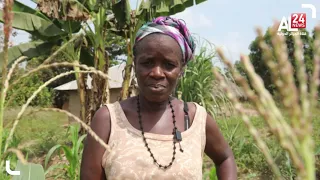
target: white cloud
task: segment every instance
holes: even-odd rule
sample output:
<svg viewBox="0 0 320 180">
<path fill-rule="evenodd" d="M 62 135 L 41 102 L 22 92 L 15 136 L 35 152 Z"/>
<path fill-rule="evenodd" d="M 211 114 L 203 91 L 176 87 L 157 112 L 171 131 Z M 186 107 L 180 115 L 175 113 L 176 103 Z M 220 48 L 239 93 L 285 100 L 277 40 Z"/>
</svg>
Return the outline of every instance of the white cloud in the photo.
<svg viewBox="0 0 320 180">
<path fill-rule="evenodd" d="M 186 10 L 180 13 L 173 15 L 172 17 L 181 19 L 185 21 L 189 29 L 204 28 L 212 28 L 213 26 L 213 22 L 203 13 L 195 13 L 194 10 L 190 9 L 186 9 Z"/>
</svg>

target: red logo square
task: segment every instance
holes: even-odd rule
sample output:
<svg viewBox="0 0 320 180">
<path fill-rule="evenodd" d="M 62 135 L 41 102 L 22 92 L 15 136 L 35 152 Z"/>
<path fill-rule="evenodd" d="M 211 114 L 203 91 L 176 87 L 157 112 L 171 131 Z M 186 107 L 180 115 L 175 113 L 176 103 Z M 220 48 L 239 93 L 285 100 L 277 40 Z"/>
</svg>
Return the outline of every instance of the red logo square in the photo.
<svg viewBox="0 0 320 180">
<path fill-rule="evenodd" d="M 306 28 L 306 23 L 307 19 L 306 17 L 306 13 L 292 13 L 291 16 L 291 28 Z"/>
</svg>

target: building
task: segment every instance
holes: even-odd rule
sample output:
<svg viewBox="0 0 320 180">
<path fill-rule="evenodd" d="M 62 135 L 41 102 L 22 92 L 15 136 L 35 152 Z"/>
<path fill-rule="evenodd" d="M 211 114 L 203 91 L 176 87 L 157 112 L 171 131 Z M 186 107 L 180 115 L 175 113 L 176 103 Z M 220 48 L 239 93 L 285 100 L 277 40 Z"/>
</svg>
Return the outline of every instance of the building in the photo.
<svg viewBox="0 0 320 180">
<path fill-rule="evenodd" d="M 78 92 L 78 88 L 76 80 L 74 80 L 67 83 L 66 83 L 54 88 L 56 90 L 60 91 L 64 91 L 68 93 L 69 97 L 68 101 L 64 103 L 63 108 L 63 109 L 68 111 L 80 118 L 80 100 Z M 125 63 L 121 63 L 123 64 L 112 66 L 109 70 L 108 75 L 110 76 L 109 83 L 110 99 L 110 103 L 117 101 L 120 96 L 120 94 L 122 87 L 123 78 L 125 73 L 124 69 L 125 67 Z M 91 83 L 92 79 L 88 74 L 88 77 L 86 83 L 87 89 L 91 89 L 92 88 L 92 84 Z M 133 76 L 133 72 L 132 72 L 131 76 L 132 77 Z"/>
</svg>

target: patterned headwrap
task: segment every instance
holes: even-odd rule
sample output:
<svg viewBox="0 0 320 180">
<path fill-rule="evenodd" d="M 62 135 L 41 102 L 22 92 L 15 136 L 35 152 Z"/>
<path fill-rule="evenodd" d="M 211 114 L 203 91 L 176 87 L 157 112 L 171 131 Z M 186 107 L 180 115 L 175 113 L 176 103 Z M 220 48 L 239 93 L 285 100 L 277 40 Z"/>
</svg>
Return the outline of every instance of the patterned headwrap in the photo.
<svg viewBox="0 0 320 180">
<path fill-rule="evenodd" d="M 181 62 L 185 65 L 186 64 L 193 58 L 193 54 L 195 50 L 195 45 L 194 41 L 185 24 L 180 20 L 170 17 L 161 17 L 163 16 L 156 18 L 151 22 L 149 22 L 142 26 L 138 31 L 136 36 L 135 43 L 139 42 L 141 40 L 148 35 L 154 33 L 160 33 L 165 34 L 170 36 L 177 41 L 182 51 L 183 57 L 183 62 Z"/>
</svg>

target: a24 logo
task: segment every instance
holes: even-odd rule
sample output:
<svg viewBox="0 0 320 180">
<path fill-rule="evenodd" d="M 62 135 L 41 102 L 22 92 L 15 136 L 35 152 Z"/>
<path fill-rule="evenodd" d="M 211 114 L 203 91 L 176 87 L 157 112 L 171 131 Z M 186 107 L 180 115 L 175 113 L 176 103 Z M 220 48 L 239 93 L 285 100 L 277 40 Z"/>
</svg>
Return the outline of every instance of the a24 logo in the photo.
<svg viewBox="0 0 320 180">
<path fill-rule="evenodd" d="M 282 30 L 286 30 L 288 32 L 298 32 L 298 29 L 306 28 L 307 26 L 307 18 L 306 13 L 292 13 L 289 17 L 288 15 L 288 19 L 284 16 L 283 16 L 279 26 L 278 29 L 278 34 L 283 32 L 282 31 Z M 302 4 L 301 7 L 311 9 L 312 13 L 312 19 L 315 19 L 316 17 L 316 9 L 314 5 L 310 4 Z M 299 34 L 302 35 L 306 35 L 304 34 Z M 287 35 L 286 33 L 285 35 Z"/>
</svg>

